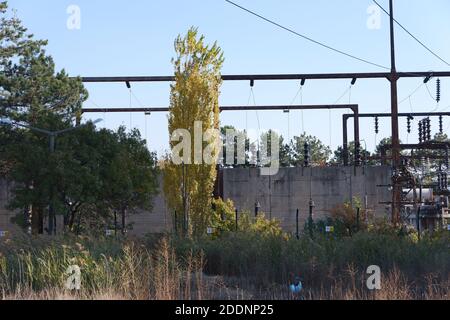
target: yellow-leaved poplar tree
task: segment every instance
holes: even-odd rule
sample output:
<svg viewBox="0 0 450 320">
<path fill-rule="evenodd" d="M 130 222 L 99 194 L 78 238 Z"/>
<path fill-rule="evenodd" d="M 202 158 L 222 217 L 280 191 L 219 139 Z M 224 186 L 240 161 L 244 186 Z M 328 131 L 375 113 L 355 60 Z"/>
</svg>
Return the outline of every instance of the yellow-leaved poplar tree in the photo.
<svg viewBox="0 0 450 320">
<path fill-rule="evenodd" d="M 216 165 L 220 150 L 218 133 L 219 125 L 219 99 L 221 80 L 221 68 L 224 60 L 221 48 L 215 43 L 211 46 L 204 44 L 204 36 L 199 36 L 197 28 L 191 28 L 184 37 L 178 36 L 174 43 L 176 56 L 172 61 L 175 69 L 175 82 L 171 85 L 170 108 L 168 119 L 169 126 L 170 144 L 172 154 L 168 156 L 163 166 L 164 178 L 164 191 L 167 204 L 173 215 L 175 229 L 181 236 L 199 236 L 205 233 L 211 218 L 211 204 L 216 176 Z M 183 161 L 174 161 L 176 148 Z M 181 129 L 189 135 L 180 137 L 177 133 Z M 178 151 L 180 145 L 185 146 Z"/>
</svg>

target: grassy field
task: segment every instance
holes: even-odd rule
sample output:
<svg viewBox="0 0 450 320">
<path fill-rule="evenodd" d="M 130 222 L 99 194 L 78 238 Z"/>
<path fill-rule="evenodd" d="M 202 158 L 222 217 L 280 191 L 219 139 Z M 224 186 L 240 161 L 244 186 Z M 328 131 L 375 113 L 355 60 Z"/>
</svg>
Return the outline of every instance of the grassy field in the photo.
<svg viewBox="0 0 450 320">
<path fill-rule="evenodd" d="M 31 238 L 24 236 L 0 240 L 0 298 L 5 299 L 164 299 L 299 299 L 288 292 L 289 281 L 295 276 L 300 276 L 305 287 L 300 298 L 317 300 L 324 299 L 450 299 L 450 241 L 447 233 L 424 237 L 420 242 L 410 236 L 400 235 L 390 232 L 360 232 L 350 237 L 332 237 L 316 234 L 313 240 L 305 236 L 299 240 L 282 233 L 261 233 L 248 231 L 223 234 L 219 237 L 192 240 L 178 239 L 167 235 L 153 236 L 144 240 L 79 236 L 71 236 Z M 380 290 L 368 290 L 366 286 L 366 268 L 370 265 L 379 265 L 382 273 Z M 66 269 L 72 265 L 78 265 L 81 269 L 81 289 L 72 291 L 65 288 L 67 278 Z"/>
</svg>

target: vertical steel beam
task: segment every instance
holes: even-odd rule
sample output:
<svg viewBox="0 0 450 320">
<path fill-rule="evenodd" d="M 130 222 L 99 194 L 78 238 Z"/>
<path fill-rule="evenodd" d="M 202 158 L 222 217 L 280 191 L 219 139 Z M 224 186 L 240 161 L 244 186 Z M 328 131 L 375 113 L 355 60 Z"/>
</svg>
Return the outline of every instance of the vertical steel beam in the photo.
<svg viewBox="0 0 450 320">
<path fill-rule="evenodd" d="M 392 149 L 393 169 L 396 174 L 400 164 L 399 133 L 398 122 L 398 96 L 397 87 L 398 77 L 396 69 L 395 52 L 394 11 L 393 6 L 393 0 L 389 0 L 390 18 L 390 40 L 391 62 L 391 71 L 390 75 L 391 91 L 391 119 L 392 141 Z M 399 222 L 400 214 L 400 188 L 395 178 L 393 182 L 392 203 L 392 221 L 395 225 Z"/>
<path fill-rule="evenodd" d="M 359 160 L 360 146 L 359 126 L 359 113 L 358 108 L 352 108 L 352 110 L 354 113 L 354 137 L 355 143 L 354 162 L 355 166 L 359 166 L 360 164 Z"/>
<path fill-rule="evenodd" d="M 344 114 L 343 117 L 343 158 L 344 166 L 348 166 L 348 132 L 347 125 L 348 115 Z"/>
<path fill-rule="evenodd" d="M 355 113 L 351 115 L 344 114 L 342 117 L 343 121 L 343 130 L 342 134 L 343 138 L 343 158 L 344 166 L 348 166 L 349 165 L 349 161 L 348 138 L 348 118 L 352 116 L 354 121 L 354 131 L 355 149 L 359 146 L 360 139 L 359 128 L 359 114 L 358 107 L 354 107 L 356 108 L 352 108 L 352 111 Z M 356 150 L 355 150 L 354 155 L 354 162 L 356 166 L 358 161 L 357 157 L 357 153 Z"/>
</svg>

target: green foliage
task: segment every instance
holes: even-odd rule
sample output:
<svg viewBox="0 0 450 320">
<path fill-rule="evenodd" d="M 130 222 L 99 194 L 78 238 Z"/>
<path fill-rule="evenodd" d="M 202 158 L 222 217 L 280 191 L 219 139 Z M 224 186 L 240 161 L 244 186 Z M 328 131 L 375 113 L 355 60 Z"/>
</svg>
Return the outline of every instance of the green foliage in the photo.
<svg viewBox="0 0 450 320">
<path fill-rule="evenodd" d="M 307 236 L 302 236 L 300 240 L 284 235 L 265 235 L 255 232 L 243 232 L 227 233 L 219 238 L 199 239 L 193 242 L 175 246 L 182 252 L 186 252 L 190 250 L 203 250 L 207 262 L 206 269 L 207 274 L 237 277 L 242 278 L 256 286 L 269 287 L 275 283 L 284 284 L 288 282 L 291 274 L 300 275 L 308 286 L 322 284 L 326 285 L 332 283 L 343 276 L 351 265 L 359 273 L 364 274 L 367 267 L 371 265 L 379 265 L 384 272 L 397 268 L 411 281 L 423 281 L 424 275 L 433 274 L 438 280 L 447 281 L 450 270 L 450 253 L 448 249 L 448 234 L 443 234 L 435 238 L 428 237 L 417 243 L 409 237 L 396 234 L 381 234 L 363 231 L 356 234 L 352 237 L 336 237 L 317 234 L 313 241 Z"/>
<path fill-rule="evenodd" d="M 168 119 L 171 151 L 180 144 L 187 144 L 188 148 L 184 148 L 182 154 L 176 154 L 183 158 L 182 163 L 174 163 L 173 158 L 169 156 L 164 165 L 164 192 L 168 206 L 173 212 L 177 212 L 177 219 L 176 224 L 181 226 L 177 230 L 182 231 L 185 236 L 200 236 L 205 234 L 209 219 L 213 189 L 216 176 L 216 165 L 219 154 L 218 136 L 211 136 L 207 139 L 202 139 L 202 150 L 195 150 L 194 144 L 195 138 L 195 121 L 202 122 L 202 134 L 219 129 L 219 94 L 222 81 L 220 71 L 224 60 L 221 48 L 215 43 L 211 46 L 205 44 L 204 37 L 198 35 L 197 29 L 191 28 L 184 37 L 178 36 L 175 43 L 176 58 L 173 59 L 175 81 L 171 86 L 170 111 Z M 187 130 L 190 135 L 190 141 L 183 141 L 188 137 L 182 137 L 182 142 L 171 140 L 175 133 L 181 129 Z M 203 155 L 206 148 L 211 161 L 206 162 Z M 196 159 L 197 151 L 202 155 L 201 159 Z"/>
<path fill-rule="evenodd" d="M 214 237 L 219 238 L 227 233 L 238 231 L 238 232 L 253 233 L 263 236 L 281 236 L 283 233 L 278 220 L 274 219 L 267 219 L 263 213 L 258 214 L 256 218 L 252 217 L 249 212 L 238 212 L 238 221 L 236 226 L 236 211 L 233 202 L 229 199 L 225 201 L 221 199 L 214 199 L 212 203 L 212 210 L 210 226 L 215 229 Z"/>
<path fill-rule="evenodd" d="M 220 198 L 218 199 L 212 199 L 212 211 L 210 217 L 211 217 L 210 226 L 215 229 L 215 236 L 218 236 L 224 233 L 236 230 L 236 223 L 235 210 L 233 202 L 229 199 L 225 201 Z"/>
<path fill-rule="evenodd" d="M 307 292 L 312 289 L 327 291 L 337 283 L 346 283 L 350 286 L 361 280 L 363 285 L 367 277 L 366 270 L 369 265 L 381 266 L 385 285 L 391 285 L 385 277 L 391 270 L 399 270 L 408 285 L 416 283 L 418 291 L 415 297 L 423 297 L 431 276 L 433 280 L 433 288 L 441 288 L 445 295 L 448 291 L 448 277 L 450 270 L 449 233 L 437 233 L 432 236 L 424 236 L 420 242 L 414 242 L 410 238 L 396 234 L 380 234 L 373 232 L 360 232 L 351 237 L 336 238 L 328 237 L 318 237 L 313 241 L 307 237 L 297 239 L 283 235 L 266 235 L 242 230 L 223 234 L 218 238 L 210 237 L 191 239 L 153 237 L 145 243 L 116 238 L 66 236 L 62 237 L 45 237 L 1 238 L 0 243 L 0 279 L 1 295 L 12 293 L 19 289 L 39 291 L 63 288 L 66 277 L 65 272 L 69 265 L 78 264 L 82 270 L 82 297 L 92 297 L 93 293 L 111 290 L 121 294 L 128 299 L 168 299 L 191 298 L 188 294 L 178 295 L 192 286 L 191 277 L 217 278 L 208 276 L 218 276 L 229 283 L 238 284 L 239 288 L 252 288 L 255 294 L 261 290 L 267 291 L 275 298 L 274 288 L 285 287 L 292 275 L 300 276 Z M 178 294 L 166 296 L 156 293 L 173 291 Z M 193 261 L 192 257 L 202 257 Z"/>
<path fill-rule="evenodd" d="M 292 154 L 293 161 L 293 165 L 299 166 L 303 165 L 305 159 L 304 148 L 304 144 L 308 143 L 310 150 L 310 164 L 314 166 L 324 166 L 328 161 L 331 154 L 330 147 L 325 145 L 317 137 L 308 135 L 304 132 L 302 135 L 294 137 L 290 144 L 293 155 Z"/>
<path fill-rule="evenodd" d="M 112 211 L 119 210 L 124 217 L 127 210 L 132 211 L 138 207 L 147 209 L 151 207 L 151 201 L 157 187 L 156 156 L 147 150 L 146 144 L 137 131 L 127 134 L 122 127 L 116 132 L 105 130 L 97 131 L 93 124 L 88 124 L 73 131 L 55 136 L 56 148 L 53 153 L 49 149 L 49 136 L 34 130 L 12 127 L 0 127 L 0 173 L 16 183 L 9 207 L 15 209 L 32 209 L 33 233 L 42 233 L 42 222 L 46 207 L 51 202 L 57 214 L 65 215 L 66 226 L 73 231 L 76 217 L 79 228 L 88 217 L 98 227 L 104 227 Z M 0 52 L 0 117 L 6 117 L 17 122 L 25 122 L 32 127 L 54 132 L 60 130 L 73 129 L 74 120 L 79 118 L 83 101 L 87 99 L 88 95 L 80 79 L 69 77 L 64 71 L 56 72 L 52 57 L 47 55 L 44 48 L 46 41 L 35 40 L 22 25 L 20 20 L 8 12 L 6 2 L 0 2 L 0 41 L 2 45 Z"/>
<path fill-rule="evenodd" d="M 347 236 L 351 236 L 355 233 L 367 229 L 367 222 L 369 218 L 366 211 L 362 207 L 361 200 L 355 197 L 352 202 L 346 202 L 343 204 L 337 206 L 331 210 L 331 219 L 332 223 L 331 225 L 335 226 L 335 231 L 339 234 Z M 359 217 L 358 214 L 358 208 L 359 210 Z"/>
<path fill-rule="evenodd" d="M 74 120 L 80 113 L 83 101 L 87 99 L 88 94 L 79 78 L 70 78 L 64 70 L 56 73 L 53 59 L 46 54 L 44 47 L 48 42 L 34 39 L 33 35 L 27 34 L 27 30 L 16 16 L 8 11 L 6 2 L 1 2 L 0 9 L 0 41 L 2 45 L 0 52 L 0 89 L 2 93 L 0 101 L 0 117 L 8 117 L 14 120 L 27 122 L 34 125 L 41 117 L 45 117 L 50 113 L 59 115 L 62 119 L 67 121 Z"/>
<path fill-rule="evenodd" d="M 114 135 L 114 140 L 112 144 L 109 148 L 113 147 L 113 156 L 106 159 L 106 163 L 101 164 L 101 179 L 103 182 L 102 201 L 98 201 L 112 210 L 119 211 L 122 216 L 122 221 L 124 221 L 127 211 L 133 211 L 138 208 L 150 210 L 152 207 L 152 200 L 158 189 L 157 168 L 156 154 L 149 152 L 146 146 L 146 141 L 142 139 L 138 130 L 127 133 L 124 127 L 120 127 Z"/>
<path fill-rule="evenodd" d="M 343 165 L 344 163 L 344 150 L 342 146 L 340 146 L 334 151 L 334 155 L 332 161 L 330 162 L 334 165 Z M 348 161 L 349 165 L 354 165 L 355 155 L 355 143 L 356 142 L 352 141 L 348 144 L 348 150 L 347 148 L 348 156 Z M 370 156 L 370 152 L 366 150 L 360 150 L 361 159 L 364 161 L 364 159 Z M 370 164 L 374 164 L 374 162 L 370 161 L 365 161 L 365 164 L 369 165 Z"/>
<path fill-rule="evenodd" d="M 143 243 L 128 241 L 119 238 L 85 237 L 66 236 L 49 239 L 42 238 L 36 239 L 25 238 L 21 239 L 15 238 L 0 242 L 0 298 L 25 291 L 37 294 L 41 293 L 48 294 L 53 291 L 70 298 L 91 299 L 96 296 L 100 299 L 104 299 L 108 294 L 112 298 L 119 296 L 125 299 L 188 299 L 199 298 L 195 289 L 202 290 L 201 281 L 193 281 L 185 275 L 198 274 L 203 266 L 202 257 L 189 254 L 184 257 L 177 257 L 166 239 L 162 239 L 154 244 L 151 249 L 147 249 Z M 74 292 L 65 289 L 66 281 L 69 276 L 66 272 L 67 268 L 74 265 L 81 268 L 81 290 Z"/>
<path fill-rule="evenodd" d="M 324 166 L 326 165 L 331 154 L 330 148 L 322 143 L 317 137 L 307 135 L 304 133 L 300 136 L 296 136 L 290 141 L 285 142 L 284 137 L 276 133 L 272 130 L 269 130 L 261 135 L 260 149 L 262 154 L 261 159 L 262 163 L 267 163 L 271 156 L 271 132 L 279 141 L 279 167 L 299 166 L 303 166 L 305 158 L 304 144 L 308 143 L 310 150 L 310 164 L 314 166 Z M 263 155 L 267 155 L 268 159 L 263 159 Z"/>
<path fill-rule="evenodd" d="M 232 126 L 226 125 L 220 128 L 221 138 L 223 144 L 222 157 L 222 164 L 226 166 L 230 166 L 234 168 L 240 167 L 244 167 L 255 166 L 257 162 L 256 159 L 257 148 L 255 143 L 250 141 L 246 134 L 245 130 L 243 131 L 238 130 Z M 238 163 L 238 147 L 242 147 L 238 145 L 238 139 L 244 139 L 245 136 L 244 147 L 244 152 L 245 154 L 243 163 Z M 227 141 L 227 130 L 230 130 L 236 134 L 234 141 Z M 234 152 L 234 156 L 233 163 L 227 163 L 227 158 L 226 160 L 227 152 Z"/>
<path fill-rule="evenodd" d="M 243 165 L 238 165 L 236 163 L 231 167 L 238 167 L 262 164 L 265 166 L 276 165 L 271 163 L 275 160 L 280 167 L 303 166 L 304 162 L 304 143 L 307 142 L 310 146 L 310 163 L 315 166 L 322 166 L 326 165 L 331 154 L 330 148 L 322 143 L 317 137 L 311 136 L 304 134 L 294 137 L 291 141 L 286 141 L 282 135 L 271 129 L 260 134 L 259 148 L 255 142 L 251 142 L 247 138 L 245 142 L 245 153 L 246 163 Z M 271 159 L 272 155 L 272 148 L 271 143 L 272 135 L 278 139 L 279 143 L 278 147 L 279 159 Z M 227 149 L 234 148 L 236 159 L 237 151 L 236 142 L 237 141 L 224 143 L 224 156 Z M 225 126 L 221 128 L 222 140 L 225 142 L 225 133 L 227 129 L 235 129 L 231 126 Z M 245 132 L 235 131 L 239 134 L 245 134 Z"/>
<path fill-rule="evenodd" d="M 7 156 L 14 164 L 9 173 L 9 178 L 16 182 L 11 201 L 9 205 L 12 209 L 27 208 L 30 204 L 35 208 L 44 208 L 53 196 L 53 201 L 57 214 L 64 215 L 68 229 L 73 231 L 82 224 L 92 217 L 97 221 L 95 228 L 104 228 L 114 211 L 124 214 L 127 209 L 131 212 L 137 208 L 150 209 L 153 197 L 157 191 L 157 177 L 156 156 L 147 150 L 145 140 L 141 139 L 137 131 L 128 134 L 123 127 L 116 132 L 104 130 L 97 131 L 92 124 L 56 138 L 57 146 L 54 153 L 49 153 L 47 139 L 28 130 L 13 130 L 17 143 L 8 144 L 6 151 Z"/>
<path fill-rule="evenodd" d="M 279 222 L 277 219 L 270 219 L 266 218 L 264 213 L 259 213 L 257 217 L 255 218 L 252 217 L 249 212 L 244 212 L 240 214 L 239 223 L 239 230 L 242 232 L 248 232 L 257 234 L 263 237 L 282 236 L 283 232 Z"/>
</svg>

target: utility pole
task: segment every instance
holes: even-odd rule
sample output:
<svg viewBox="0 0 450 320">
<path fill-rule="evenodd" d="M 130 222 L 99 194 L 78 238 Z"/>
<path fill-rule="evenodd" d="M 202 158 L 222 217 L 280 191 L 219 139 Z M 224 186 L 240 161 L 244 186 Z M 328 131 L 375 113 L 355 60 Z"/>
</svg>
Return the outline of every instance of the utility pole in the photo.
<svg viewBox="0 0 450 320">
<path fill-rule="evenodd" d="M 389 4 L 390 14 L 390 32 L 391 66 L 390 80 L 391 86 L 391 119 L 392 141 L 392 149 L 393 171 L 396 176 L 400 163 L 399 129 L 398 126 L 398 101 L 397 82 L 399 78 L 396 70 L 395 51 L 395 40 L 394 19 L 393 0 L 390 0 Z M 393 183 L 392 198 L 392 221 L 394 224 L 398 223 L 400 214 L 400 193 L 399 186 L 394 175 Z"/>
</svg>

